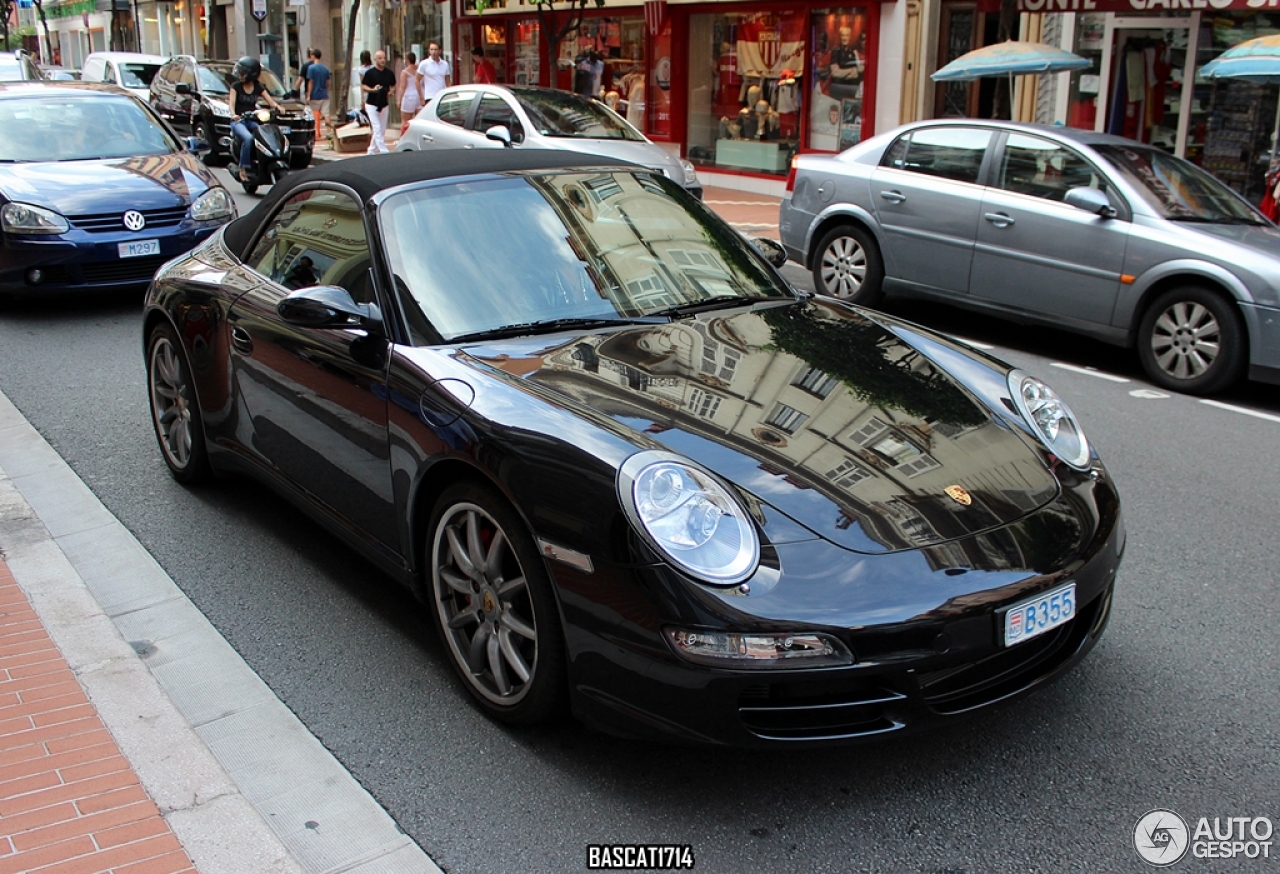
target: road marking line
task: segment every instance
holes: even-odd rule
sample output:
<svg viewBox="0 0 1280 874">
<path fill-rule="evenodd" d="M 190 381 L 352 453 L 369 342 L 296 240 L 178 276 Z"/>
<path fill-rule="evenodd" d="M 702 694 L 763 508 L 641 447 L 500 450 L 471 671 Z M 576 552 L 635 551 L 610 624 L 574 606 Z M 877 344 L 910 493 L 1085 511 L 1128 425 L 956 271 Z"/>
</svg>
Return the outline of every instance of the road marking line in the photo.
<svg viewBox="0 0 1280 874">
<path fill-rule="evenodd" d="M 990 350 L 995 348 L 994 345 L 981 343 L 965 338 L 957 336 L 953 336 L 952 339 L 981 350 Z"/>
<path fill-rule="evenodd" d="M 1101 372 L 1091 368 L 1082 367 L 1060 362 L 1051 362 L 1050 366 L 1110 381 L 1118 383 L 1129 383 L 1129 379 Z"/>
<path fill-rule="evenodd" d="M 1200 403 L 1233 412 L 1241 413 L 1250 416 L 1274 422 L 1280 422 L 1280 416 L 1275 415 L 1207 399 L 1202 399 Z"/>
</svg>

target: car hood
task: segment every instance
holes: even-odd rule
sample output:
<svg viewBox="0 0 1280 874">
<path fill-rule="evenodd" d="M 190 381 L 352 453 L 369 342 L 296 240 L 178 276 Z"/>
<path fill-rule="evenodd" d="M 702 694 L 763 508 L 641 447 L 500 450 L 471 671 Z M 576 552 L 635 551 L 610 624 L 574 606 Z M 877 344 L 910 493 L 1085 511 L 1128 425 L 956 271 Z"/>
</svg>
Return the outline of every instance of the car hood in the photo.
<svg viewBox="0 0 1280 874">
<path fill-rule="evenodd" d="M 1222 240 L 1226 240 L 1251 249 L 1265 253 L 1272 257 L 1280 256 L 1280 228 L 1270 225 L 1219 224 L 1177 222 L 1180 228 L 1187 229 Z"/>
<path fill-rule="evenodd" d="M 78 215 L 115 210 L 169 208 L 186 205 L 216 183 L 210 171 L 186 152 L 173 154 L 92 161 L 70 161 L 0 165 L 0 191 L 7 199 L 50 208 L 64 215 Z"/>
<path fill-rule="evenodd" d="M 659 445 L 690 458 L 738 486 L 751 502 L 775 509 L 816 534 L 856 552 L 879 553 L 939 544 L 1009 524 L 1051 501 L 1059 492 L 1057 480 L 1026 439 L 888 326 L 843 305 L 816 300 L 596 333 L 527 338 L 465 347 L 471 366 L 498 371 L 513 384 L 599 424 L 603 420 L 638 446 Z"/>
<path fill-rule="evenodd" d="M 541 140 L 546 146 L 591 155 L 598 155 L 635 163 L 661 172 L 678 183 L 683 181 L 683 168 L 678 158 L 655 143 L 620 140 L 568 137 L 546 137 Z"/>
</svg>

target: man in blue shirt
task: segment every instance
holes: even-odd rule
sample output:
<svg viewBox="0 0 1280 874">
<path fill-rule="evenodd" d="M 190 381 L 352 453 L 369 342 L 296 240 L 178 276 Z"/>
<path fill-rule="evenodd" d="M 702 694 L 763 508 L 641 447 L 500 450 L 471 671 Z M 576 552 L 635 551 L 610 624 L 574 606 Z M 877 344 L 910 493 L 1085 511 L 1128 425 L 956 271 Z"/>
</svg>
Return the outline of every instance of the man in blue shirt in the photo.
<svg viewBox="0 0 1280 874">
<path fill-rule="evenodd" d="M 322 140 L 323 120 L 327 118 L 329 113 L 329 92 L 328 88 L 331 75 L 330 71 L 321 61 L 322 53 L 320 49 L 311 49 L 312 62 L 307 71 L 307 90 L 306 97 L 308 104 L 316 118 L 316 141 Z"/>
</svg>

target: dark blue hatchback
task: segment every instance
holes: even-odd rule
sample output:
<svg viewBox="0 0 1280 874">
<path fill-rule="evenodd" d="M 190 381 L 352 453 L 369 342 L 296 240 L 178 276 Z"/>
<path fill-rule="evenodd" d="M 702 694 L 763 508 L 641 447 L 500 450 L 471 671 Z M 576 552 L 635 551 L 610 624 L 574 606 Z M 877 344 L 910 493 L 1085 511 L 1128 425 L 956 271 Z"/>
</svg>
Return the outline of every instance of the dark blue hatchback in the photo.
<svg viewBox="0 0 1280 874">
<path fill-rule="evenodd" d="M 182 144 L 144 102 L 111 85 L 18 83 L 0 86 L 0 296 L 29 296 L 61 291 L 110 290 L 147 285 L 163 263 L 186 252 L 236 215 L 234 201 L 191 150 L 192 143 Z"/>
</svg>

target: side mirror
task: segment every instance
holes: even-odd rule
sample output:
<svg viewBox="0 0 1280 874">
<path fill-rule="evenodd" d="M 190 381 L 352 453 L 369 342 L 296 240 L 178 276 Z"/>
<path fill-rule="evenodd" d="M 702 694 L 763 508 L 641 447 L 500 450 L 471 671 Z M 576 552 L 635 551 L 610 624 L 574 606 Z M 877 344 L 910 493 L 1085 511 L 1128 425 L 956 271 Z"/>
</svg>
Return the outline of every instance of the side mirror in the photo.
<svg viewBox="0 0 1280 874">
<path fill-rule="evenodd" d="M 362 327 L 366 322 L 382 320 L 376 304 L 357 304 L 345 289 L 335 286 L 314 286 L 300 289 L 286 296 L 277 305 L 278 314 L 289 324 L 310 328 L 345 328 Z"/>
<path fill-rule="evenodd" d="M 185 138 L 185 143 L 189 151 L 196 155 L 202 155 L 211 151 L 211 145 L 201 138 L 192 136 Z"/>
<path fill-rule="evenodd" d="M 193 93 L 191 87 L 188 83 L 183 82 L 175 84 L 175 90 L 177 94 L 184 95 L 189 95 Z"/>
<path fill-rule="evenodd" d="M 1070 205 L 1105 218 L 1114 218 L 1117 211 L 1112 207 L 1106 194 L 1095 188 L 1084 186 L 1071 189 L 1065 195 L 1064 202 Z"/>
<path fill-rule="evenodd" d="M 496 125 L 489 128 L 485 131 L 486 138 L 492 140 L 497 141 L 502 143 L 504 148 L 511 148 L 513 145 L 510 130 L 504 125 Z"/>
<path fill-rule="evenodd" d="M 778 242 L 768 238 L 751 238 L 749 241 L 762 256 L 772 265 L 777 268 L 783 267 L 788 259 L 786 249 Z"/>
</svg>

